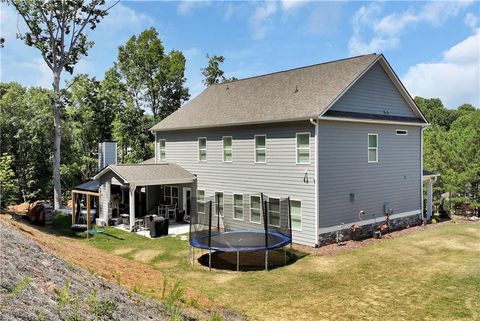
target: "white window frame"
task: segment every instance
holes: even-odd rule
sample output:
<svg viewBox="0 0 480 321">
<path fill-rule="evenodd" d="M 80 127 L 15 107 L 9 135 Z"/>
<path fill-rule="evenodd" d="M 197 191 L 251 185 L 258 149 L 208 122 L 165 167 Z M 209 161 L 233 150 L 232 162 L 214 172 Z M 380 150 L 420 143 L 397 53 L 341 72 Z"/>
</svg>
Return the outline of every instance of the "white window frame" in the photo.
<svg viewBox="0 0 480 321">
<path fill-rule="evenodd" d="M 166 158 L 166 139 L 160 139 L 158 140 L 159 144 L 158 142 L 159 150 L 159 160 L 165 160 Z M 164 144 L 163 149 L 162 148 L 161 144 L 162 140 Z M 162 149 L 164 153 L 164 157 L 162 159 Z"/>
<path fill-rule="evenodd" d="M 164 188 L 164 200 L 166 200 L 168 198 L 166 197 L 170 198 L 170 203 L 168 204 L 173 204 L 173 200 L 176 199 L 177 203 L 177 206 L 179 206 L 179 190 L 178 186 L 172 185 L 166 185 Z M 177 190 L 177 196 L 175 197 L 173 197 L 173 192 L 172 194 L 173 188 L 176 188 Z M 170 196 L 167 196 L 166 193 L 167 189 L 171 190 L 170 191 Z"/>
<path fill-rule="evenodd" d="M 244 206 L 245 202 L 245 198 L 244 194 L 240 193 L 233 193 L 233 197 L 232 208 L 233 209 L 232 216 L 234 220 L 240 221 L 244 221 L 245 213 Z M 240 206 L 236 206 L 235 203 L 235 196 L 241 196 L 242 198 L 242 202 L 241 206 L 242 212 L 242 218 L 240 219 L 235 217 L 235 208 L 237 208 Z"/>
<path fill-rule="evenodd" d="M 267 135 L 265 134 L 261 134 L 257 135 L 254 135 L 254 162 L 258 164 L 263 164 L 267 163 Z M 263 149 L 261 148 L 257 148 L 256 142 L 256 138 L 259 137 L 263 137 L 261 136 L 265 137 L 265 147 L 263 148 L 265 153 L 265 159 L 263 162 L 259 161 L 257 161 L 257 149 Z"/>
<path fill-rule="evenodd" d="M 254 195 L 250 195 L 249 202 L 249 216 L 250 223 L 257 224 L 262 224 L 262 205 L 263 207 L 261 196 Z M 259 199 L 260 208 L 257 210 L 259 210 L 260 220 L 257 222 L 252 220 L 252 197 L 258 197 Z"/>
<path fill-rule="evenodd" d="M 367 140 L 367 157 L 368 163 L 378 163 L 379 160 L 378 157 L 379 144 L 378 133 L 368 133 Z M 371 136 L 376 136 L 376 147 L 370 147 L 369 144 L 369 137 Z M 372 161 L 370 159 L 370 150 L 375 150 L 376 152 L 376 160 Z"/>
<path fill-rule="evenodd" d="M 205 214 L 205 203 L 206 205 L 205 199 L 206 191 L 201 189 L 197 189 L 196 192 L 197 208 L 197 212 L 200 214 Z M 198 194 L 199 192 L 203 192 L 203 200 L 201 201 L 199 201 L 199 197 Z M 203 211 L 199 211 L 198 208 L 198 203 L 204 204 L 203 205 Z"/>
<path fill-rule="evenodd" d="M 404 136 L 408 135 L 408 130 L 406 129 L 396 129 L 396 135 L 400 136 Z M 399 133 L 400 132 L 402 133 Z"/>
<path fill-rule="evenodd" d="M 231 136 L 222 136 L 222 158 L 223 162 L 229 163 L 233 162 L 233 137 Z M 227 161 L 226 159 L 225 161 L 225 141 L 224 139 L 226 138 L 230 138 L 231 143 L 230 148 L 231 156 L 231 160 Z"/>
<path fill-rule="evenodd" d="M 292 227 L 291 225 L 292 230 L 297 231 L 302 231 L 303 229 L 303 203 L 301 199 L 290 199 L 290 205 L 289 203 L 290 209 L 290 216 L 292 216 L 291 207 L 291 202 L 293 201 L 300 202 L 300 228 L 294 228 L 292 222 Z"/>
<path fill-rule="evenodd" d="M 274 227 L 280 228 L 281 226 L 281 201 L 280 197 L 269 197 L 268 200 L 268 225 Z M 270 201 L 271 199 L 275 199 L 278 200 L 278 206 L 279 208 L 278 213 L 279 225 L 275 225 L 271 224 L 270 219 Z"/>
<path fill-rule="evenodd" d="M 207 143 L 208 141 L 206 137 L 198 137 L 197 142 L 198 142 L 197 149 L 197 153 L 198 161 L 202 162 L 206 162 L 207 160 L 208 155 L 207 148 Z M 205 141 L 205 148 L 200 148 L 200 140 L 201 140 L 204 139 Z M 205 152 L 205 158 L 203 161 L 200 157 L 200 152 L 204 150 Z"/>
<path fill-rule="evenodd" d="M 221 193 L 222 195 L 222 215 L 220 215 L 220 217 L 224 217 L 225 215 L 225 205 L 224 207 L 225 199 L 225 193 L 222 191 L 215 191 L 214 194 L 214 201 L 213 206 L 214 216 L 218 216 L 217 209 L 217 196 L 216 198 L 217 193 Z"/>
<path fill-rule="evenodd" d="M 296 144 L 295 148 L 296 154 L 296 164 L 299 165 L 308 165 L 311 163 L 310 158 L 311 150 L 310 141 L 311 137 L 310 132 L 299 132 L 301 133 L 296 133 Z M 306 151 L 306 148 L 299 148 L 298 145 L 298 136 L 301 135 L 308 135 L 308 162 L 302 163 L 303 162 L 299 162 L 299 153 L 298 153 L 300 149 L 305 149 Z"/>
</svg>

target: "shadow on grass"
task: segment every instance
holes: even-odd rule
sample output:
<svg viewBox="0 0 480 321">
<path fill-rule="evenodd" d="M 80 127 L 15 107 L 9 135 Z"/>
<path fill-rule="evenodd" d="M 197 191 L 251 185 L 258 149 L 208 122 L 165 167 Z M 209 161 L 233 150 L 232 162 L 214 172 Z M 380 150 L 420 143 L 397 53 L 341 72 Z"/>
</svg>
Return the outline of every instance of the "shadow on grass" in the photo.
<svg viewBox="0 0 480 321">
<path fill-rule="evenodd" d="M 268 251 L 268 270 L 272 270 L 290 265 L 310 254 L 294 250 L 288 250 L 278 249 Z M 258 271 L 265 270 L 265 262 L 266 256 L 265 251 L 250 251 L 246 252 L 238 252 L 238 271 L 244 272 L 251 271 Z M 221 270 L 237 271 L 237 252 L 223 252 L 218 251 L 212 252 L 211 259 L 211 268 Z M 209 255 L 206 253 L 198 258 L 198 263 L 206 267 L 209 267 Z"/>
</svg>

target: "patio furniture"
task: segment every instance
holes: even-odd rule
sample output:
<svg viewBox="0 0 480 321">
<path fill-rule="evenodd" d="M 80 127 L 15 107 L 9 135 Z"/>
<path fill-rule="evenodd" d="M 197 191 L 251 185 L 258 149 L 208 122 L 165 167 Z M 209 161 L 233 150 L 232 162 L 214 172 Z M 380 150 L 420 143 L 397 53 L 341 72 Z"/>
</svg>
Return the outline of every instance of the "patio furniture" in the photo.
<svg viewBox="0 0 480 321">
<path fill-rule="evenodd" d="M 153 214 L 151 215 L 146 215 L 144 218 L 144 225 L 146 229 L 151 229 L 151 227 L 153 220 L 157 217 L 158 217 L 157 215 Z"/>
<path fill-rule="evenodd" d="M 122 222 L 125 225 L 129 225 L 130 223 L 129 215 L 127 214 L 121 214 Z"/>
<path fill-rule="evenodd" d="M 167 210 L 168 218 L 171 219 L 175 220 L 176 218 L 177 207 L 178 207 L 177 203 L 172 204 L 174 205 L 167 206 Z"/>
</svg>

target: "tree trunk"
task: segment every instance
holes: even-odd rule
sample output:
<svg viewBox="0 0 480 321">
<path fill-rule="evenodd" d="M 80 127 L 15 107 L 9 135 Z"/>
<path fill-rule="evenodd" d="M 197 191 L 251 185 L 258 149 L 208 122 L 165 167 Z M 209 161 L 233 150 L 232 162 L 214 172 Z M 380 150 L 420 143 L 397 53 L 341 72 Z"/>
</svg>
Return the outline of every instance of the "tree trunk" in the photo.
<svg viewBox="0 0 480 321">
<path fill-rule="evenodd" d="M 62 207 L 62 201 L 61 186 L 60 173 L 61 151 L 61 117 L 60 94 L 60 72 L 55 70 L 53 74 L 54 78 L 53 84 L 54 96 L 53 102 L 54 120 L 54 148 L 53 171 L 54 193 L 54 208 L 57 210 Z"/>
</svg>

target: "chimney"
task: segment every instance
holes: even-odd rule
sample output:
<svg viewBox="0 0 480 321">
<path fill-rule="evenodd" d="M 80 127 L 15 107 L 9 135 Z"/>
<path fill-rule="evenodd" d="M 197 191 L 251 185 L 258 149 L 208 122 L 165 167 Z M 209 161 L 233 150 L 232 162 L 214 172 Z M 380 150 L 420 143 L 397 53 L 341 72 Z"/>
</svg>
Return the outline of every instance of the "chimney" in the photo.
<svg viewBox="0 0 480 321">
<path fill-rule="evenodd" d="M 98 166 L 99 171 L 111 164 L 117 165 L 117 143 L 114 141 L 104 141 L 106 142 L 99 143 L 98 152 Z"/>
</svg>

